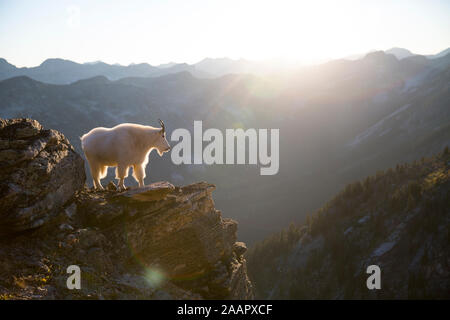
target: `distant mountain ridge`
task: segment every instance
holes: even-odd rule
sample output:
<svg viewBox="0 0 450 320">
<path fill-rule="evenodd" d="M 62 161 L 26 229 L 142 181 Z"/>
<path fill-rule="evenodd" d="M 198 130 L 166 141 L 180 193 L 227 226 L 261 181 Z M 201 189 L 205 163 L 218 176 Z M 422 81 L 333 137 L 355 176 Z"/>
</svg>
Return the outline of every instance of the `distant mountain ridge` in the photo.
<svg viewBox="0 0 450 320">
<path fill-rule="evenodd" d="M 126 66 L 115 64 L 110 65 L 101 61 L 88 62 L 82 64 L 67 60 L 56 58 L 48 59 L 43 62 L 39 66 L 27 68 L 28 67 L 18 68 L 4 59 L 0 57 L 0 80 L 6 79 L 18 76 L 27 76 L 35 80 L 52 84 L 69 84 L 76 81 L 97 76 L 104 76 L 110 80 L 118 80 L 123 78 L 136 77 L 157 77 L 169 74 L 187 71 L 197 78 L 211 78 L 223 76 L 229 74 L 263 74 L 286 71 L 290 69 L 287 63 L 274 63 L 256 62 L 242 59 L 236 60 L 225 58 L 211 59 L 213 58 L 206 58 L 195 64 L 179 63 L 172 62 L 153 66 L 147 63 L 133 64 Z"/>
<path fill-rule="evenodd" d="M 286 72 L 296 72 L 302 66 L 280 61 L 253 61 L 244 59 L 216 58 L 206 58 L 194 64 L 180 63 L 171 62 L 154 66 L 147 63 L 131 64 L 127 66 L 123 66 L 118 64 L 108 64 L 101 61 L 87 62 L 82 64 L 71 61 L 58 58 L 47 59 L 38 66 L 18 68 L 4 59 L 0 57 L 0 80 L 18 76 L 27 76 L 35 80 L 52 84 L 68 84 L 80 80 L 90 78 L 97 76 L 104 76 L 110 80 L 115 80 L 132 77 L 156 77 L 174 73 L 187 71 L 197 78 L 210 78 L 219 77 L 230 74 L 244 74 L 267 75 Z M 392 48 L 384 52 L 393 55 L 398 59 L 402 59 L 420 55 L 414 54 L 408 50 L 403 48 Z M 435 55 L 429 55 L 425 58 L 434 59 L 444 56 L 450 52 L 450 47 Z M 367 54 L 359 54 L 347 57 L 347 60 L 358 60 L 364 58 Z M 369 54 L 376 51 L 370 51 Z"/>
<path fill-rule="evenodd" d="M 398 58 L 396 59 L 401 59 L 417 55 L 408 50 L 407 49 L 395 47 L 385 51 L 385 53 L 394 55 Z"/>
<path fill-rule="evenodd" d="M 134 64 L 123 66 L 115 64 L 111 65 L 100 61 L 82 64 L 67 60 L 57 58 L 45 60 L 40 66 L 28 68 L 26 67 L 18 68 L 8 62 L 4 59 L 0 59 L 0 80 L 18 76 L 26 76 L 38 81 L 53 84 L 68 84 L 80 80 L 90 78 L 97 76 L 104 76 L 110 80 L 116 80 L 128 77 L 155 77 L 163 75 L 185 71 L 189 72 L 195 76 L 202 77 L 211 77 L 204 72 L 198 70 L 193 66 L 186 64 L 175 64 L 166 68 L 160 68 L 152 66 L 146 63 Z"/>
<path fill-rule="evenodd" d="M 433 55 L 428 55 L 427 57 L 432 59 L 439 58 L 443 57 L 450 53 L 450 48 L 448 48 L 442 51 L 437 54 Z"/>
<path fill-rule="evenodd" d="M 426 55 L 422 55 L 416 54 L 405 48 L 393 47 L 393 48 L 383 51 L 387 54 L 391 54 L 397 57 L 397 59 L 401 59 L 410 57 L 415 56 L 423 56 L 429 59 L 433 59 L 445 56 L 446 54 L 450 53 L 450 48 L 441 51 L 436 54 Z M 376 50 L 371 50 L 365 53 L 363 53 L 355 54 L 344 57 L 344 59 L 351 60 L 357 60 L 362 58 L 368 54 L 374 52 L 378 51 Z"/>
</svg>

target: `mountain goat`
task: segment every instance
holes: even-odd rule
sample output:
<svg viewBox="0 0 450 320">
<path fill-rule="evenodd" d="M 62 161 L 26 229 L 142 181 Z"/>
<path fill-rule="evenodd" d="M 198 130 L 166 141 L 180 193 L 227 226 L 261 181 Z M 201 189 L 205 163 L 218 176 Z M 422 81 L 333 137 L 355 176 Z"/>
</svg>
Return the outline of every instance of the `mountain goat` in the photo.
<svg viewBox="0 0 450 320">
<path fill-rule="evenodd" d="M 144 186 L 145 170 L 150 152 L 155 148 L 160 156 L 171 149 L 166 137 L 166 133 L 163 121 L 159 120 L 161 128 L 129 123 L 124 123 L 111 128 L 96 127 L 81 137 L 81 145 L 89 165 L 95 189 L 103 189 L 100 180 L 106 176 L 108 166 L 116 167 L 116 179 L 119 179 L 119 189 L 125 189 L 124 180 L 128 175 L 129 167 L 133 166 L 133 176 L 138 183 L 140 188 Z"/>
</svg>

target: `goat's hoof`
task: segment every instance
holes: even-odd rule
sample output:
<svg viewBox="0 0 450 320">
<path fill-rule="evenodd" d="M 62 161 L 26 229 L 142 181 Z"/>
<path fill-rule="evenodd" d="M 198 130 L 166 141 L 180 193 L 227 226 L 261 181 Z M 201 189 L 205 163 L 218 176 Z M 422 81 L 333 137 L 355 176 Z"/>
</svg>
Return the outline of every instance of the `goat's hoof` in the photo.
<svg viewBox="0 0 450 320">
<path fill-rule="evenodd" d="M 113 181 L 110 181 L 106 187 L 106 190 L 111 191 L 115 191 L 117 190 L 117 186 L 115 185 Z"/>
</svg>

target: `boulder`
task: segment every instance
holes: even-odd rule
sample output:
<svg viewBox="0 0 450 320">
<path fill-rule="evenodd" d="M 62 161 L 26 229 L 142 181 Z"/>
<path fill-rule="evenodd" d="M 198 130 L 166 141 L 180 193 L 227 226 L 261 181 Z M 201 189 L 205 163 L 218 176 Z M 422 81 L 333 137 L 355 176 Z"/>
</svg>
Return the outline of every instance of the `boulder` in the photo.
<svg viewBox="0 0 450 320">
<path fill-rule="evenodd" d="M 75 151 L 63 134 L 54 130 L 45 130 L 37 121 L 29 119 L 0 119 L 0 237 L 6 235 L 38 227 L 44 224 L 61 209 L 66 202 L 74 197 L 75 192 L 81 189 L 85 181 L 84 161 Z"/>
</svg>

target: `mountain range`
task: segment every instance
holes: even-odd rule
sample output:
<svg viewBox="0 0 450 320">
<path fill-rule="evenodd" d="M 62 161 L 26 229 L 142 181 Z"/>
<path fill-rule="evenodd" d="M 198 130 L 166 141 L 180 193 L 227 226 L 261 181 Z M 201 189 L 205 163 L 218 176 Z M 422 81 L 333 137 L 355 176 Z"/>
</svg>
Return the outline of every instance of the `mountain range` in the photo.
<svg viewBox="0 0 450 320">
<path fill-rule="evenodd" d="M 401 59 L 409 57 L 419 55 L 414 53 L 407 49 L 398 47 L 394 47 L 384 51 L 385 53 L 395 55 L 397 59 Z M 436 54 L 425 55 L 426 58 L 433 59 L 438 58 L 444 56 L 449 53 L 450 53 L 450 48 L 446 48 L 448 49 L 443 50 Z M 345 57 L 345 59 L 351 60 L 355 60 L 363 58 L 366 54 L 377 51 L 375 50 L 371 50 L 371 51 L 364 53 L 350 55 Z"/>
<path fill-rule="evenodd" d="M 38 81 L 54 84 L 69 84 L 79 80 L 85 79 L 97 76 L 103 76 L 110 80 L 116 80 L 128 77 L 158 77 L 164 75 L 186 71 L 198 78 L 211 78 L 223 76 L 229 74 L 249 74 L 268 75 L 283 72 L 296 72 L 301 66 L 279 61 L 253 61 L 242 59 L 235 60 L 227 58 L 206 58 L 194 64 L 180 63 L 170 62 L 170 63 L 153 66 L 147 63 L 131 64 L 127 66 L 123 66 L 118 64 L 109 64 L 99 61 L 85 63 L 81 64 L 69 60 L 59 59 L 47 59 L 41 65 L 34 67 L 25 67 L 19 68 L 11 64 L 3 58 L 0 58 L 0 80 L 18 76 L 26 76 Z M 392 48 L 384 52 L 393 55 L 400 59 L 416 55 L 408 50 L 401 48 Z M 426 56 L 430 59 L 438 58 L 444 56 L 450 52 L 450 47 L 437 54 Z M 356 60 L 365 56 L 365 54 L 357 54 L 346 58 L 350 60 Z"/>
<path fill-rule="evenodd" d="M 159 117 L 167 124 L 168 136 L 176 127 L 192 130 L 194 120 L 203 120 L 203 128 L 280 128 L 280 172 L 274 176 L 260 176 L 258 165 L 237 166 L 173 165 L 167 155 L 161 159 L 155 154 L 150 155 L 146 183 L 167 179 L 175 184 L 187 184 L 204 179 L 218 186 L 215 196 L 216 206 L 239 221 L 239 237 L 250 244 L 286 226 L 292 221 L 302 222 L 308 213 L 322 206 L 324 202 L 348 183 L 405 161 L 412 161 L 438 152 L 450 142 L 450 54 L 432 59 L 416 55 L 400 59 L 393 55 L 377 50 L 357 60 L 337 60 L 314 66 L 268 75 L 235 73 L 213 78 L 198 78 L 188 71 L 145 77 L 135 75 L 113 80 L 103 75 L 59 85 L 38 81 L 28 76 L 19 76 L 0 81 L 0 117 L 7 118 L 25 117 L 36 119 L 45 126 L 62 131 L 81 155 L 79 137 L 96 126 L 111 127 L 122 122 L 132 122 L 157 126 Z M 136 70 L 142 68 L 152 71 L 156 67 L 136 65 L 120 68 L 116 70 Z M 75 79 L 81 75 L 68 72 L 64 77 Z M 3 61 L 1 70 L 15 68 Z M 76 65 L 82 69 L 98 65 Z M 101 65 L 109 70 L 119 66 Z M 114 173 L 110 171 L 107 179 L 113 179 Z M 125 184 L 133 185 L 133 179 L 128 179 Z M 158 70 L 173 69 L 175 65 L 164 68 Z M 61 76 L 56 70 L 53 75 Z M 51 62 L 45 69 L 51 69 Z"/>
<path fill-rule="evenodd" d="M 4 59 L 0 59 L 0 79 L 5 79 L 17 76 L 26 76 L 39 81 L 54 84 L 68 84 L 83 79 L 90 78 L 96 76 L 104 76 L 111 80 L 115 80 L 127 77 L 154 77 L 183 71 L 187 71 L 196 76 L 201 77 L 209 77 L 209 75 L 188 64 L 176 64 L 166 67 L 155 67 L 146 63 L 136 64 L 131 64 L 128 66 L 123 66 L 115 64 L 111 65 L 103 62 L 97 62 L 80 64 L 69 60 L 59 59 L 47 59 L 40 65 L 36 67 L 26 68 L 28 67 L 18 68 L 8 62 Z"/>
</svg>

